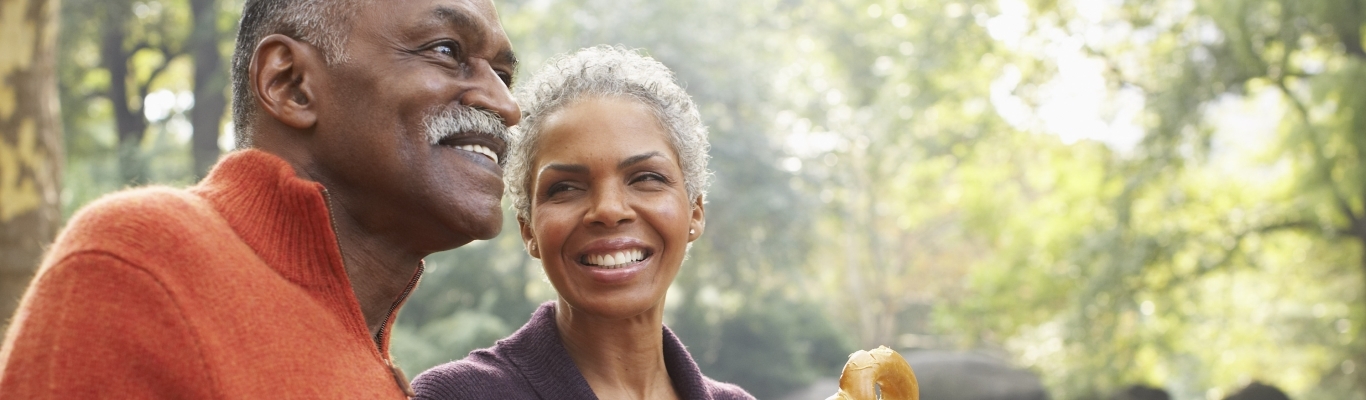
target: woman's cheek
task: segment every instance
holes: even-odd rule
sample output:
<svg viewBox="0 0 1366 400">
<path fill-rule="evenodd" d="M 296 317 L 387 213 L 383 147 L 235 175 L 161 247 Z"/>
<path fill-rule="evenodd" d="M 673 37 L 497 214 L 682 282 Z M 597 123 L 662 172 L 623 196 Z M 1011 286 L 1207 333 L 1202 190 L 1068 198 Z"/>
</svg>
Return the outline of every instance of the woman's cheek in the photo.
<svg viewBox="0 0 1366 400">
<path fill-rule="evenodd" d="M 556 252 L 561 247 L 567 238 L 568 234 L 573 231 L 575 222 L 564 213 L 559 211 L 552 207 L 545 210 L 543 222 L 534 227 L 540 237 L 548 246 L 556 248 Z"/>
</svg>

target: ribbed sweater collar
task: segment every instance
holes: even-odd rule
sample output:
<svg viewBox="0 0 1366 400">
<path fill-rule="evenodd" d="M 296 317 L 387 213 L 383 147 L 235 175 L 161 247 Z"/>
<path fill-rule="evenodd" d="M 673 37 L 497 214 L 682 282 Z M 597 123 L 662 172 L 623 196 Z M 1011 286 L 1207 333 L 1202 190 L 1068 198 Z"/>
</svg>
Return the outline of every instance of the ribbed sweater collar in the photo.
<svg viewBox="0 0 1366 400">
<path fill-rule="evenodd" d="M 499 341 L 499 346 L 505 348 L 510 361 L 516 365 L 542 398 L 592 399 L 596 397 L 564 346 L 555 323 L 555 301 L 543 303 L 524 326 L 508 338 Z M 675 390 L 682 399 L 710 400 L 711 396 L 706 387 L 702 373 L 681 342 L 668 327 L 662 327 L 663 352 L 665 365 Z"/>
<path fill-rule="evenodd" d="M 275 155 L 259 150 L 243 150 L 226 155 L 202 182 L 189 189 L 212 205 L 246 244 L 251 247 L 264 263 L 330 308 L 350 327 L 363 337 L 370 337 L 346 272 L 323 188 L 319 183 L 300 178 L 290 164 Z"/>
</svg>

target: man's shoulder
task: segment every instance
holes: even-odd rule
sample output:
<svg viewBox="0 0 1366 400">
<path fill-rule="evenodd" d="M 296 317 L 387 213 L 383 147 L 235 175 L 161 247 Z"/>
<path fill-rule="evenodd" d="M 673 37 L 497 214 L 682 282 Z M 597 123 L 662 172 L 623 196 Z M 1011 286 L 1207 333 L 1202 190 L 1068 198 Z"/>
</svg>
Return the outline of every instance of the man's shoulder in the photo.
<svg viewBox="0 0 1366 400">
<path fill-rule="evenodd" d="M 120 191 L 106 195 L 94 201 L 77 211 L 68 224 L 65 233 L 69 234 L 96 231 L 107 237 L 111 234 L 131 234 L 152 233 L 187 224 L 202 224 L 204 219 L 217 215 L 202 199 L 186 190 L 160 186 L 150 186 Z"/>
<path fill-rule="evenodd" d="M 211 247 L 224 239 L 217 237 L 232 232 L 213 208 L 199 197 L 183 189 L 153 186 L 126 190 L 107 195 L 89 204 L 76 213 L 58 236 L 44 262 L 45 268 L 75 254 L 90 253 L 107 254 L 136 265 L 142 265 L 145 260 L 203 250 L 199 247 Z"/>
</svg>

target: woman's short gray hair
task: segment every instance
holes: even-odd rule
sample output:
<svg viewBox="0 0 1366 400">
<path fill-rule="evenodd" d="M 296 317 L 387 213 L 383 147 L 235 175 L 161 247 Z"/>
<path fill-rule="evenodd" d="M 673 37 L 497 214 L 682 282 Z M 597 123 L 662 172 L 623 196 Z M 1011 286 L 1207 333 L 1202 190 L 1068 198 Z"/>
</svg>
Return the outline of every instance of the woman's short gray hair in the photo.
<svg viewBox="0 0 1366 400">
<path fill-rule="evenodd" d="M 554 58 L 517 89 L 517 97 L 524 116 L 515 130 L 505 170 L 507 192 L 518 219 L 529 220 L 533 151 L 542 135 L 544 122 L 549 115 L 585 98 L 620 97 L 638 101 L 650 108 L 667 131 L 670 145 L 677 154 L 684 177 L 685 186 L 690 200 L 704 199 L 712 176 L 707 168 L 709 147 L 706 128 L 702 123 L 695 104 L 686 92 L 674 79 L 673 73 L 660 62 L 631 50 L 614 46 L 596 46 Z"/>
</svg>

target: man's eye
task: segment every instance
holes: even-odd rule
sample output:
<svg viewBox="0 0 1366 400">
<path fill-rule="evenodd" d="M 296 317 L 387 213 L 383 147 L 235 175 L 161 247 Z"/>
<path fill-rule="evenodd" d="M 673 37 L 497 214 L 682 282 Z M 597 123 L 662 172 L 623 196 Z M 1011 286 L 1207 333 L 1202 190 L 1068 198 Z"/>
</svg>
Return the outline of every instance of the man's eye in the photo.
<svg viewBox="0 0 1366 400">
<path fill-rule="evenodd" d="M 445 56 L 453 58 L 458 58 L 459 46 L 457 43 L 449 42 L 444 42 L 436 44 L 432 47 L 432 51 Z"/>
</svg>

